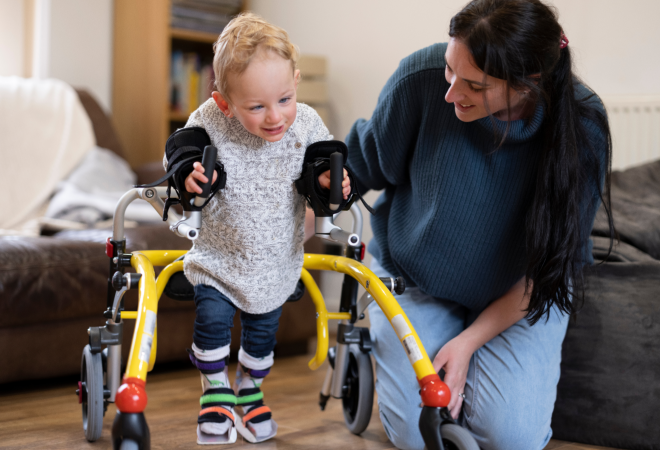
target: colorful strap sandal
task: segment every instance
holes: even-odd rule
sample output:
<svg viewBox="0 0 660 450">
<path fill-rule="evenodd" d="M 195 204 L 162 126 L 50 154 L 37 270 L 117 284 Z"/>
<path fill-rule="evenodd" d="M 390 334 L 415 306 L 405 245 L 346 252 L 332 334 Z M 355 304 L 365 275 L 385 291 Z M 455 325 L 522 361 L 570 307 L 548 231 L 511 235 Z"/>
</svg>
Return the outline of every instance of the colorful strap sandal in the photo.
<svg viewBox="0 0 660 450">
<path fill-rule="evenodd" d="M 243 413 L 243 417 L 235 422 L 238 432 L 242 435 L 244 439 L 251 443 L 263 442 L 274 437 L 277 433 L 278 425 L 272 418 L 272 413 L 270 408 L 264 405 L 263 400 L 263 393 L 257 386 L 256 388 L 242 389 L 239 392 L 237 398 L 237 405 L 242 407 Z"/>
<path fill-rule="evenodd" d="M 235 442 L 237 438 L 237 433 L 236 422 L 233 408 L 236 404 L 237 400 L 233 390 L 229 388 L 214 388 L 206 390 L 200 399 L 201 410 L 198 417 L 197 439 L 197 443 L 202 445 L 230 444 Z M 200 426 L 204 423 L 214 423 L 221 424 L 227 421 L 231 423 L 224 434 L 217 434 L 205 433 Z"/>
</svg>

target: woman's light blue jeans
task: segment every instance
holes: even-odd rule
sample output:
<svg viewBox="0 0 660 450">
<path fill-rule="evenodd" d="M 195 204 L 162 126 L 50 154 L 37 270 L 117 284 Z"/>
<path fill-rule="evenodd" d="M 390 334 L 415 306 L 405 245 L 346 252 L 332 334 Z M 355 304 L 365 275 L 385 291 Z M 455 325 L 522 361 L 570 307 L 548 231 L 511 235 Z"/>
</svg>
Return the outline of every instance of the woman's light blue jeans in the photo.
<svg viewBox="0 0 660 450">
<path fill-rule="evenodd" d="M 459 423 L 470 431 L 483 450 L 542 450 L 551 438 L 551 419 L 556 397 L 556 389 L 560 374 L 561 349 L 569 318 L 553 309 L 548 320 L 542 319 L 532 327 L 523 319 L 487 343 L 474 353 L 470 363 L 464 392 L 465 396 Z M 421 409 L 418 383 L 402 345 L 385 315 L 374 302 L 369 307 L 373 353 L 376 363 L 376 387 L 381 420 L 389 439 L 400 449 L 424 449 L 424 444 L 418 426 Z M 475 320 L 478 314 L 456 303 L 435 298 L 425 294 L 415 287 L 411 287 L 396 298 L 418 334 L 432 361 L 444 344 L 456 336 Z M 391 277 L 374 259 L 370 269 L 379 277 Z"/>
</svg>

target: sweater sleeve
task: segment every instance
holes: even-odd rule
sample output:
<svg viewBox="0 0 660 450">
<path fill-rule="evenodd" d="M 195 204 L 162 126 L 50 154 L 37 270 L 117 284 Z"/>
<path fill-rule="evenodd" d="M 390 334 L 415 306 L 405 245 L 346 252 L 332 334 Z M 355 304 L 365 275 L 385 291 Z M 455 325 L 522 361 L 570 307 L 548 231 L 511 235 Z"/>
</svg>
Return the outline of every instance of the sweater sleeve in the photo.
<svg viewBox="0 0 660 450">
<path fill-rule="evenodd" d="M 203 123 L 200 111 L 201 107 L 196 110 L 190 115 L 186 124 L 184 128 L 190 127 L 197 126 L 203 127 Z M 166 155 L 164 151 L 163 164 L 166 171 L 168 162 Z"/>
<path fill-rule="evenodd" d="M 206 102 L 193 112 L 189 117 L 184 127 L 184 128 L 193 127 L 200 127 L 205 128 L 201 110 L 206 106 Z M 168 162 L 165 152 L 164 151 L 163 164 L 166 171 Z"/>
<path fill-rule="evenodd" d="M 424 87 L 416 74 L 403 75 L 403 63 L 383 88 L 371 120 L 358 119 L 345 139 L 349 152 L 348 164 L 356 176 L 362 188 L 379 190 L 389 185 L 399 185 L 409 182 L 409 162 L 414 151 L 423 113 L 423 106 L 422 102 Z"/>
</svg>

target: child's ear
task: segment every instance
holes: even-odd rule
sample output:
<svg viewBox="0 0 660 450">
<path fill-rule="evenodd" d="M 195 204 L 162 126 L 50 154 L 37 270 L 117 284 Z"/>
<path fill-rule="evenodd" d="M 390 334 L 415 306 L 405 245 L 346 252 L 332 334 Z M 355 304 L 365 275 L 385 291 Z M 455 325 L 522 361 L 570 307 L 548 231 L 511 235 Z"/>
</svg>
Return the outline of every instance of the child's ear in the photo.
<svg viewBox="0 0 660 450">
<path fill-rule="evenodd" d="M 226 117 L 231 118 L 234 116 L 230 109 L 227 100 L 217 91 L 213 91 L 212 96 L 217 105 L 221 111 Z"/>
<path fill-rule="evenodd" d="M 294 73 L 294 77 L 295 89 L 297 90 L 298 85 L 301 78 L 301 73 L 299 69 L 296 69 Z"/>
</svg>

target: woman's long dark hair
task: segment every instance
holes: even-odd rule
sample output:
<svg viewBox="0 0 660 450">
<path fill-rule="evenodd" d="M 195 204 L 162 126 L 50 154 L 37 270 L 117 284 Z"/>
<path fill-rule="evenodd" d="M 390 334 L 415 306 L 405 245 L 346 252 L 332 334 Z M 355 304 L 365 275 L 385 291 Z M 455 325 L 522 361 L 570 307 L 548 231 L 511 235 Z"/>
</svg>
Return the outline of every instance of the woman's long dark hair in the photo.
<svg viewBox="0 0 660 450">
<path fill-rule="evenodd" d="M 595 105 L 601 102 L 593 94 L 585 98 L 575 99 L 575 85 L 581 81 L 572 73 L 571 53 L 568 47 L 559 48 L 563 33 L 554 10 L 538 0 L 474 0 L 451 19 L 449 35 L 467 45 L 477 67 L 490 76 L 505 80 L 511 89 L 529 92 L 529 99 L 544 102 L 545 115 L 542 127 L 543 139 L 533 202 L 526 219 L 526 243 L 527 253 L 526 270 L 527 292 L 530 296 L 527 319 L 533 324 L 548 313 L 555 303 L 561 311 L 571 314 L 579 308 L 583 300 L 583 285 L 582 268 L 585 261 L 585 243 L 591 230 L 585 230 L 580 218 L 595 183 L 607 214 L 610 230 L 610 250 L 615 233 L 611 213 L 611 202 L 609 193 L 611 166 L 611 135 L 606 115 Z M 606 147 L 606 155 L 602 155 L 588 136 L 584 121 L 592 121 L 600 127 Z M 500 145 L 505 141 L 508 125 L 503 137 L 499 136 Z"/>
</svg>

